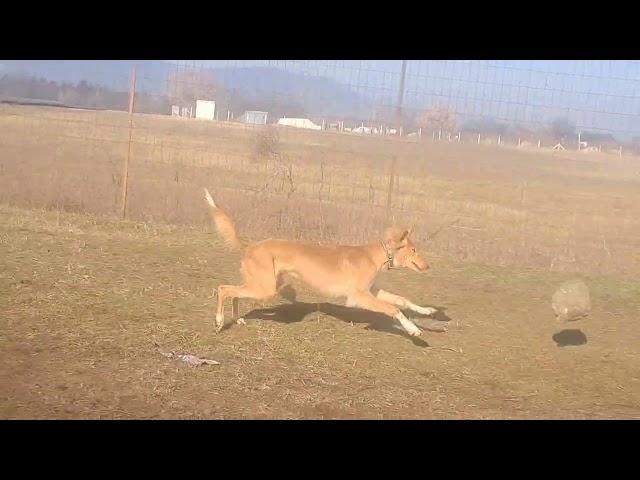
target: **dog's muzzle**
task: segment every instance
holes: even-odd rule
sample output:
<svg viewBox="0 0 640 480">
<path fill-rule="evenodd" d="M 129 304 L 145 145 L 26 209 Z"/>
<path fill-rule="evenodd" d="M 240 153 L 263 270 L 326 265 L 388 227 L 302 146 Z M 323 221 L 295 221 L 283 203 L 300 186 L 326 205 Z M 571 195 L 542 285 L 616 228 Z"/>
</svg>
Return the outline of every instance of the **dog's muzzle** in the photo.
<svg viewBox="0 0 640 480">
<path fill-rule="evenodd" d="M 425 271 L 429 269 L 430 267 L 428 263 L 424 262 L 416 263 L 417 262 L 412 262 L 412 263 L 418 271 Z"/>
</svg>

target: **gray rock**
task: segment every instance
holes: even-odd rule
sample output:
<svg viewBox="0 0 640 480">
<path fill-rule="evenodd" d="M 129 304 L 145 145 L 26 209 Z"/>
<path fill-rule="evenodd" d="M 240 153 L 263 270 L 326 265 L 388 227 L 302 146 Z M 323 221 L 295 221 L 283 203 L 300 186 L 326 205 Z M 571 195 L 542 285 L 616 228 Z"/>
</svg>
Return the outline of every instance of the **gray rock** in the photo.
<svg viewBox="0 0 640 480">
<path fill-rule="evenodd" d="M 556 290 L 552 297 L 552 306 L 557 320 L 562 321 L 574 321 L 586 317 L 590 313 L 591 307 L 590 291 L 587 285 L 581 279 L 574 279 L 562 283 Z"/>
</svg>

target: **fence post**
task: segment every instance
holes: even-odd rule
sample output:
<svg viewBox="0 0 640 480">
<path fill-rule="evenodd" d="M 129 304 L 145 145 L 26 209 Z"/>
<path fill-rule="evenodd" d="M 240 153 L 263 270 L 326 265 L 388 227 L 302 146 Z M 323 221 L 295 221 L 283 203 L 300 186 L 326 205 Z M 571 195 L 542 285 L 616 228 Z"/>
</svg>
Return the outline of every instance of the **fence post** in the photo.
<svg viewBox="0 0 640 480">
<path fill-rule="evenodd" d="M 393 199 L 394 188 L 395 184 L 396 169 L 397 163 L 397 157 L 394 155 L 392 158 L 389 175 L 389 181 L 387 201 L 387 216 L 390 216 Z"/>
<path fill-rule="evenodd" d="M 402 118 L 403 100 L 404 94 L 406 73 L 407 67 L 407 60 L 403 60 L 402 65 L 400 81 L 396 111 L 396 126 L 398 133 L 398 138 L 402 138 Z"/>
<path fill-rule="evenodd" d="M 131 84 L 129 104 L 129 121 L 128 144 L 128 148 L 124 166 L 122 200 L 122 215 L 125 219 L 127 215 L 128 189 L 129 167 L 131 153 L 131 149 L 133 125 L 133 114 L 135 97 L 136 81 L 136 61 L 134 61 L 132 68 Z"/>
<path fill-rule="evenodd" d="M 528 213 L 526 208 L 527 202 L 527 182 L 525 178 L 522 186 L 521 195 L 521 209 L 523 216 L 520 227 L 520 247 L 522 254 L 524 254 L 526 245 L 526 229 L 528 222 Z"/>
</svg>

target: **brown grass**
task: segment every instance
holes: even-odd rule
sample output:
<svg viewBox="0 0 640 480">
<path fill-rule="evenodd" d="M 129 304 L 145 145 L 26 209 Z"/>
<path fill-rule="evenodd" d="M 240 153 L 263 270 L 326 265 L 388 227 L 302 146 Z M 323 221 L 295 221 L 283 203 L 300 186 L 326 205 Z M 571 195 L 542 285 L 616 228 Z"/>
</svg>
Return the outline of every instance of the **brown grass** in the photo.
<svg viewBox="0 0 640 480">
<path fill-rule="evenodd" d="M 428 276 L 396 271 L 384 274 L 382 287 L 405 293 L 420 304 L 441 307 L 450 319 L 448 333 L 424 332 L 423 342 L 413 341 L 379 316 L 316 304 L 303 293 L 298 300 L 311 304 L 279 307 L 274 315 L 214 334 L 212 289 L 218 282 L 238 281 L 237 256 L 226 254 L 210 235 L 191 228 L 113 221 L 101 217 L 0 207 L 0 251 L 5 267 L 0 274 L 0 294 L 3 306 L 0 328 L 0 418 L 637 418 L 640 414 L 640 359 L 637 348 L 640 283 L 601 278 L 590 279 L 594 309 L 590 318 L 574 325 L 555 324 L 549 301 L 554 288 L 566 275 L 439 261 Z M 159 355 L 153 342 L 167 349 L 199 355 L 221 362 L 219 366 L 190 367 Z M 578 342 L 584 334 L 586 345 L 559 347 L 557 343 Z M 243 301 L 241 308 L 244 313 L 262 306 Z"/>
<path fill-rule="evenodd" d="M 639 159 L 628 157 L 542 153 L 472 144 L 392 139 L 283 128 L 247 128 L 224 122 L 188 121 L 148 115 L 135 116 L 129 186 L 129 215 L 133 219 L 199 226 L 209 221 L 198 191 L 206 185 L 237 220 L 246 235 L 278 235 L 353 242 L 368 241 L 386 227 L 390 217 L 417 224 L 418 239 L 423 241 L 443 224 L 458 222 L 429 241 L 430 252 L 456 259 L 503 265 L 530 266 L 542 269 L 631 276 L 640 273 L 640 220 L 633 210 L 640 201 Z M 120 212 L 124 158 L 127 152 L 128 116 L 120 112 L 94 112 L 35 107 L 0 106 L 0 127 L 4 133 L 0 143 L 0 201 L 14 205 L 101 213 Z M 396 159 L 393 197 L 389 206 L 390 168 Z"/>
<path fill-rule="evenodd" d="M 0 275 L 1 321 L 0 418 L 637 418 L 640 412 L 637 310 L 640 306 L 640 221 L 633 211 L 640 198 L 637 159 L 599 155 L 575 156 L 464 144 L 403 141 L 287 129 L 259 129 L 140 115 L 135 117 L 130 178 L 130 221 L 122 222 L 109 215 L 120 212 L 122 168 L 127 150 L 127 115 L 116 112 L 94 112 L 0 105 L 0 254 L 4 262 Z M 384 274 L 383 288 L 405 293 L 416 303 L 441 307 L 451 319 L 448 333 L 424 333 L 429 346 L 414 344 L 386 319 L 316 303 L 281 307 L 270 319 L 251 321 L 214 336 L 211 291 L 218 283 L 238 281 L 237 256 L 225 253 L 212 234 L 199 189 L 206 185 L 249 236 L 275 235 L 355 242 L 374 238 L 392 217 L 413 222 L 422 241 L 444 223 L 459 220 L 423 245 L 433 269 L 426 276 L 394 271 Z M 555 324 L 549 302 L 556 284 L 579 271 L 592 289 L 593 314 L 576 325 Z M 154 341 L 171 350 L 208 356 L 222 365 L 192 368 L 167 359 L 155 351 Z M 388 206 L 389 172 L 396 157 L 393 202 Z M 588 342 L 580 347 L 558 347 L 579 340 Z M 260 305 L 240 304 L 244 313 Z M 300 301 L 321 301 L 302 295 Z"/>
</svg>

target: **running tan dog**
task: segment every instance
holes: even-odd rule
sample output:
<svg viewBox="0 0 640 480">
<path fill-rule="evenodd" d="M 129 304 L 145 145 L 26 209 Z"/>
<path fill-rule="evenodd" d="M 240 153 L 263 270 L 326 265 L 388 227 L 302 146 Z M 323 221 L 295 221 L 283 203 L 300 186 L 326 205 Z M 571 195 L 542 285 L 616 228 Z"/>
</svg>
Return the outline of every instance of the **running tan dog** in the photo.
<svg viewBox="0 0 640 480">
<path fill-rule="evenodd" d="M 232 298 L 232 318 L 243 324 L 243 318 L 238 318 L 240 298 L 248 298 L 261 301 L 265 301 L 275 296 L 288 283 L 287 278 L 298 279 L 319 294 L 334 298 L 346 298 L 346 305 L 385 314 L 396 319 L 411 336 L 419 336 L 422 331 L 401 312 L 399 308 L 406 308 L 424 315 L 432 315 L 436 309 L 416 305 L 404 298 L 374 287 L 374 281 L 385 266 L 391 268 L 395 265 L 421 272 L 429 268 L 427 262 L 418 255 L 414 244 L 410 239 L 411 229 L 396 227 L 389 228 L 383 241 L 374 244 L 359 246 L 335 245 L 331 246 L 314 244 L 309 242 L 268 239 L 249 245 L 238 237 L 234 224 L 228 215 L 216 205 L 208 190 L 204 188 L 205 198 L 211 208 L 216 229 L 229 247 L 242 251 L 241 272 L 244 282 L 241 286 L 223 285 L 218 286 L 218 306 L 216 316 L 216 333 L 224 326 L 224 303 L 227 298 Z"/>
</svg>

